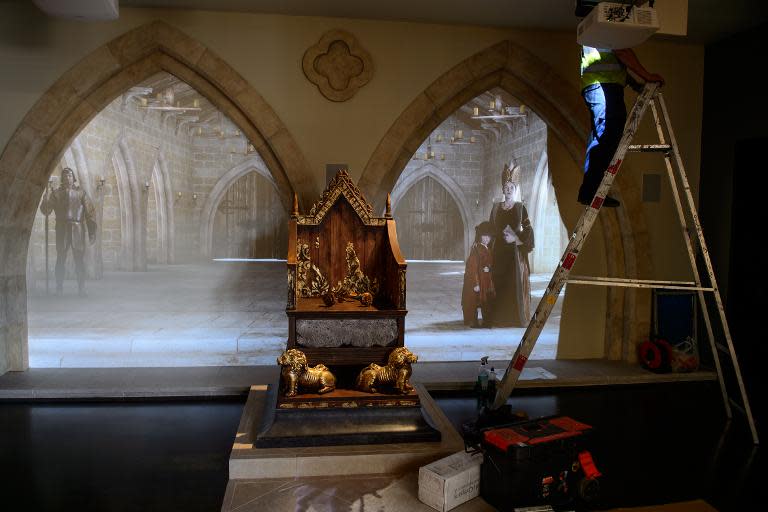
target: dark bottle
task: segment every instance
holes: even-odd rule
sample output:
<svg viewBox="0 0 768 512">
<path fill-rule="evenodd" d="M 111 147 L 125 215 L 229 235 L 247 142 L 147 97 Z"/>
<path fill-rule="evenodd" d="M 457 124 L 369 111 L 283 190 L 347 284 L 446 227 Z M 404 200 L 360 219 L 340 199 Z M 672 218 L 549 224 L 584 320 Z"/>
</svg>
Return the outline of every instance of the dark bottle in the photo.
<svg viewBox="0 0 768 512">
<path fill-rule="evenodd" d="M 495 399 L 496 391 L 497 378 L 495 370 L 492 366 L 488 377 L 487 390 L 487 396 L 489 401 L 493 401 Z"/>
</svg>

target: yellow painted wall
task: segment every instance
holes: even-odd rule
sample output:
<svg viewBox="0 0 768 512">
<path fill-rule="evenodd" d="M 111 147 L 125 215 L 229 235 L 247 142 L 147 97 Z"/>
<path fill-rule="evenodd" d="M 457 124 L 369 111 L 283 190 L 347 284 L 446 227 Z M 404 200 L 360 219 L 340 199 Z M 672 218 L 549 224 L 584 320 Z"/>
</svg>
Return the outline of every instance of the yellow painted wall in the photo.
<svg viewBox="0 0 768 512">
<path fill-rule="evenodd" d="M 579 51 L 574 33 L 509 30 L 465 26 L 200 11 L 123 8 L 119 21 L 99 23 L 71 22 L 47 18 L 30 5 L 0 3 L 0 106 L 0 149 L 4 147 L 21 120 L 37 99 L 60 75 L 89 53 L 122 33 L 150 21 L 161 19 L 203 43 L 245 77 L 274 109 L 310 163 L 318 193 L 324 185 L 325 163 L 348 163 L 353 179 L 358 179 L 372 153 L 396 118 L 415 97 L 443 73 L 466 58 L 506 38 L 526 47 L 577 88 Z M 646 67 L 667 77 L 665 91 L 694 190 L 698 184 L 704 51 L 702 46 L 650 41 L 636 50 Z M 371 55 L 376 69 L 372 81 L 345 103 L 328 102 L 303 75 L 301 61 L 304 51 L 331 28 L 341 28 L 354 34 Z M 567 329 L 561 334 L 568 357 L 602 357 L 602 335 L 605 319 L 604 291 L 592 290 L 575 293 L 566 305 Z M 645 212 L 653 250 L 649 257 L 662 278 L 685 270 L 686 260 L 673 219 L 668 189 L 661 205 L 655 204 Z M 571 173 L 570 184 L 557 191 L 560 201 L 575 200 L 579 169 L 564 153 L 562 146 L 556 143 L 550 146 L 550 162 L 563 162 L 559 168 L 549 165 L 554 173 Z M 578 266 L 579 273 L 605 274 L 603 237 L 593 237 Z M 642 167 L 636 161 L 625 168 L 622 179 L 640 180 Z M 664 170 L 660 159 L 653 169 Z"/>
</svg>

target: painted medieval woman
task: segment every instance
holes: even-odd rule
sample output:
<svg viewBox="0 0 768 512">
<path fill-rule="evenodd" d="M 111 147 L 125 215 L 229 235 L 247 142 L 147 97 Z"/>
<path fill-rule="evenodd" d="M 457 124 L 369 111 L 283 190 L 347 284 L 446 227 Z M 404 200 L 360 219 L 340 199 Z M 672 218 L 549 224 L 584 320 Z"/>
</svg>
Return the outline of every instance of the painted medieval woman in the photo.
<svg viewBox="0 0 768 512">
<path fill-rule="evenodd" d="M 528 255 L 534 249 L 534 235 L 527 211 L 521 200 L 521 171 L 519 166 L 511 165 L 502 172 L 502 186 L 504 197 L 502 202 L 494 204 L 489 221 L 494 229 L 493 256 L 494 267 L 493 272 L 493 281 L 496 294 L 492 315 L 494 326 L 505 327 L 526 327 L 531 317 L 530 294 L 530 271 Z"/>
</svg>

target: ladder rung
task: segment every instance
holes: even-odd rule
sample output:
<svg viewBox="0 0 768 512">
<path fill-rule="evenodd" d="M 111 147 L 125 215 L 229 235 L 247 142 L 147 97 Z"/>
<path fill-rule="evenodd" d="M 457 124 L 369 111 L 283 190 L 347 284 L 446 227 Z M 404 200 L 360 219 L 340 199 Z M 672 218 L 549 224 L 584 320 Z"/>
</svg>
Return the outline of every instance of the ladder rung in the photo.
<svg viewBox="0 0 768 512">
<path fill-rule="evenodd" d="M 716 346 L 718 350 L 724 354 L 730 355 L 730 352 L 727 346 L 726 346 L 721 343 L 716 343 Z"/>
<path fill-rule="evenodd" d="M 682 290 L 705 291 L 713 291 L 713 289 L 704 287 L 668 285 L 660 284 L 636 283 L 614 282 L 599 282 L 591 281 L 569 280 L 567 284 L 580 284 L 600 286 L 610 286 L 647 289 L 665 289 Z"/>
<path fill-rule="evenodd" d="M 678 285 L 695 285 L 696 283 L 692 281 L 662 280 L 647 280 L 626 278 L 614 277 L 590 276 L 570 276 L 573 279 L 592 281 L 618 282 L 637 283 L 635 282 L 650 283 L 669 284 Z"/>
<path fill-rule="evenodd" d="M 681 281 L 643 280 L 639 279 L 613 278 L 582 276 L 574 276 L 568 279 L 568 284 L 582 284 L 600 286 L 612 286 L 642 288 L 675 289 L 713 291 L 713 288 L 701 287 L 696 286 L 696 282 Z"/>
<path fill-rule="evenodd" d="M 635 152 L 667 152 L 671 150 L 671 146 L 667 144 L 648 144 L 644 145 L 629 145 L 626 151 Z"/>
</svg>

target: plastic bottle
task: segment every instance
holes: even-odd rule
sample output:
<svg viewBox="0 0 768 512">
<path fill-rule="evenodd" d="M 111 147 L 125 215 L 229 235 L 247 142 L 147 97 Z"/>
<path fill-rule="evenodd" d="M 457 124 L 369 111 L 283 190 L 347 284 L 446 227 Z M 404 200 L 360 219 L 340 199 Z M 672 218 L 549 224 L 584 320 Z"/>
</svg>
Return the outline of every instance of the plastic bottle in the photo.
<svg viewBox="0 0 768 512">
<path fill-rule="evenodd" d="M 491 367 L 488 378 L 488 386 L 487 393 L 488 397 L 492 400 L 495 398 L 496 392 L 497 376 L 493 367 Z"/>
<path fill-rule="evenodd" d="M 487 368 L 487 357 L 483 357 L 481 360 L 481 364 L 478 371 L 478 380 L 480 387 L 481 392 L 486 392 L 487 390 L 489 376 Z"/>
<path fill-rule="evenodd" d="M 486 365 L 488 357 L 481 358 L 476 381 L 475 388 L 476 393 L 478 410 L 486 405 L 486 396 L 488 381 L 488 374 Z"/>
</svg>

